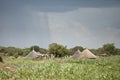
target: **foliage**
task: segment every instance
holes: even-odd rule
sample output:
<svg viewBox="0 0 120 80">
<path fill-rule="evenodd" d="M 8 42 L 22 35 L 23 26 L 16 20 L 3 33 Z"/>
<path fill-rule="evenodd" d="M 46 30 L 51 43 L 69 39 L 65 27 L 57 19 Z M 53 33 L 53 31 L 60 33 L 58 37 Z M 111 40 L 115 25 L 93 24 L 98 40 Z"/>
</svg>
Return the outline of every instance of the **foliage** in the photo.
<svg viewBox="0 0 120 80">
<path fill-rule="evenodd" d="M 5 53 L 6 51 L 5 52 L 5 47 L 0 46 L 0 51 L 1 53 Z"/>
<path fill-rule="evenodd" d="M 30 48 L 27 48 L 23 49 L 23 56 L 25 56 L 30 52 Z"/>
<path fill-rule="evenodd" d="M 94 54 L 95 53 L 97 55 L 103 54 L 112 55 L 120 55 L 120 49 L 115 47 L 113 43 L 108 43 L 106 44 L 105 44 L 100 48 L 92 50 Z"/>
<path fill-rule="evenodd" d="M 118 48 L 115 49 L 116 55 L 120 55 L 120 49 Z"/>
<path fill-rule="evenodd" d="M 85 49 L 81 46 L 76 46 L 70 49 L 72 55 L 73 54 L 75 54 L 73 53 L 79 49 L 81 52 Z"/>
<path fill-rule="evenodd" d="M 20 49 L 21 48 L 10 47 L 12 46 L 5 48 L 4 50 L 6 55 L 10 56 L 14 56 L 16 52 L 17 54 L 18 52 Z"/>
<path fill-rule="evenodd" d="M 76 47 L 72 48 L 73 51 L 77 51 L 79 49 L 81 51 L 83 51 L 85 49 L 81 46 L 74 46 Z"/>
<path fill-rule="evenodd" d="M 0 62 L 3 62 L 3 60 L 1 56 L 0 57 Z"/>
<path fill-rule="evenodd" d="M 93 54 L 97 55 L 98 53 L 96 49 L 90 49 L 90 50 Z"/>
<path fill-rule="evenodd" d="M 62 57 L 68 55 L 66 56 L 73 55 L 74 52 L 79 49 L 81 51 L 83 51 L 84 48 L 81 46 L 76 46 L 72 48 L 68 49 L 67 50 L 67 46 L 64 46 L 60 44 L 55 43 L 51 43 L 53 44 L 50 44 L 48 49 L 40 48 L 40 47 L 36 45 L 32 46 L 29 48 L 24 48 L 24 49 L 13 47 L 12 46 L 6 47 L 0 46 L 0 55 L 5 56 L 15 56 L 13 57 L 22 56 L 26 56 L 30 51 L 34 49 L 35 51 L 39 51 L 40 53 L 44 54 L 48 53 L 46 54 L 53 54 L 57 57 Z M 116 48 L 113 43 L 108 43 L 106 44 L 105 44 L 101 47 L 97 49 L 90 49 L 94 54 L 98 55 L 106 53 L 108 55 L 120 55 L 120 48 Z"/>
<path fill-rule="evenodd" d="M 104 44 L 103 47 L 104 52 L 108 54 L 109 55 L 114 55 L 115 53 L 115 47 L 113 43 L 107 43 L 109 44 Z"/>
<path fill-rule="evenodd" d="M 13 56 L 16 58 L 18 58 L 19 54 L 18 56 L 18 53 L 15 53 Z"/>
<path fill-rule="evenodd" d="M 23 54 L 23 50 L 21 48 L 18 52 L 18 55 L 22 56 Z"/>
<path fill-rule="evenodd" d="M 68 50 L 67 47 L 56 43 L 53 43 L 49 45 L 49 49 L 48 50 L 49 54 L 54 54 L 56 58 L 57 57 L 62 57 L 68 54 Z"/>
<path fill-rule="evenodd" d="M 95 49 L 97 50 L 95 51 L 97 55 L 105 53 L 103 48 L 97 48 L 99 49 Z"/>
<path fill-rule="evenodd" d="M 47 49 L 41 48 L 39 49 L 40 53 L 45 54 L 47 53 Z"/>
<path fill-rule="evenodd" d="M 40 49 L 39 46 L 35 45 L 30 47 L 30 51 L 32 51 L 34 49 L 37 53 Z"/>
<path fill-rule="evenodd" d="M 120 67 L 120 56 L 111 56 L 109 57 L 94 59 L 86 59 L 81 60 L 68 58 L 58 59 L 53 59 L 38 61 L 32 60 L 18 59 L 12 60 L 14 59 L 5 59 L 5 63 L 8 64 L 10 64 L 16 67 L 16 72 L 13 73 L 7 70 L 1 69 L 0 70 L 0 80 L 9 80 L 11 78 L 16 78 L 11 80 L 119 80 L 120 78 L 120 73 L 119 75 Z"/>
</svg>

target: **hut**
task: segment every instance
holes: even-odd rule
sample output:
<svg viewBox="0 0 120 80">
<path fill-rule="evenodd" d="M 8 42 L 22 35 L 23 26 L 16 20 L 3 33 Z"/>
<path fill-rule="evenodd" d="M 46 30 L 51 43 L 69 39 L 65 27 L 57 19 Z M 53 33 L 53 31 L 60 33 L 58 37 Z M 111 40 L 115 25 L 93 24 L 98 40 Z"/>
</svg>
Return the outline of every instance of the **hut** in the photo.
<svg viewBox="0 0 120 80">
<path fill-rule="evenodd" d="M 36 58 L 42 55 L 38 52 L 37 53 L 34 49 L 26 56 L 24 57 L 27 58 Z"/>
<path fill-rule="evenodd" d="M 90 50 L 86 49 L 84 50 L 83 51 L 80 57 L 81 58 L 85 58 L 96 59 L 98 57 L 94 55 Z"/>
<path fill-rule="evenodd" d="M 76 59 L 80 58 L 81 54 L 82 54 L 80 50 L 79 49 L 73 54 L 72 58 L 78 58 Z"/>
</svg>

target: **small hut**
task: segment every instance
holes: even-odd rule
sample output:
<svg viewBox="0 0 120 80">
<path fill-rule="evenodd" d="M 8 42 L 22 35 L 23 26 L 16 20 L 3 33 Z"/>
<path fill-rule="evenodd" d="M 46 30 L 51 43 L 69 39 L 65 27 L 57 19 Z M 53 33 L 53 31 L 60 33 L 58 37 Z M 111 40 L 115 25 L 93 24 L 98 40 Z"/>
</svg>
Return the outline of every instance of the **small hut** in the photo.
<svg viewBox="0 0 120 80">
<path fill-rule="evenodd" d="M 40 56 L 41 55 L 38 51 L 37 53 L 34 49 L 26 56 L 24 57 L 27 58 L 36 58 Z"/>
<path fill-rule="evenodd" d="M 82 54 L 80 50 L 79 49 L 73 54 L 72 58 L 78 58 L 76 59 L 80 58 L 81 54 Z"/>
<path fill-rule="evenodd" d="M 92 52 L 87 49 L 85 49 L 82 53 L 80 57 L 81 58 L 85 58 L 96 59 L 98 57 L 96 56 L 92 53 Z"/>
</svg>

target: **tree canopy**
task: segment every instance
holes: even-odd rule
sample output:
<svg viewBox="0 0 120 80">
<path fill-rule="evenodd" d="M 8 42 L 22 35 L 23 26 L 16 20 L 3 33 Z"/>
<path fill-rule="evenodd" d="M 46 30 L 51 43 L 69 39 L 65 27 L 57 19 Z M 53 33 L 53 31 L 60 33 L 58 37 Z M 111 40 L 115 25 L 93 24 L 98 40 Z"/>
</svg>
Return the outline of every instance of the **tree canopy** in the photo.
<svg viewBox="0 0 120 80">
<path fill-rule="evenodd" d="M 71 54 L 72 54 L 79 49 L 81 51 L 83 51 L 85 49 L 81 46 L 76 46 L 70 49 Z"/>
<path fill-rule="evenodd" d="M 110 55 L 113 54 L 114 56 L 115 52 L 115 47 L 113 43 L 107 43 L 109 44 L 104 44 L 103 47 L 104 52 Z"/>
<path fill-rule="evenodd" d="M 30 51 L 34 49 L 37 53 L 38 51 L 43 54 L 52 54 L 56 56 L 54 57 L 62 57 L 68 55 L 73 55 L 74 52 L 79 49 L 81 51 L 83 51 L 84 48 L 81 46 L 76 46 L 72 48 L 68 49 L 66 48 L 68 47 L 60 44 L 55 43 L 51 43 L 50 45 L 49 43 L 49 48 L 47 49 L 41 48 L 37 45 L 34 45 L 28 48 L 20 49 L 22 48 L 11 47 L 13 46 L 6 47 L 0 46 L 0 55 L 9 56 L 26 56 Z M 116 48 L 114 44 L 115 43 L 107 43 L 105 44 L 101 47 L 97 49 L 90 49 L 93 53 L 97 55 L 106 53 L 108 55 L 120 55 L 120 48 Z"/>
<path fill-rule="evenodd" d="M 36 45 L 30 47 L 30 51 L 32 51 L 34 49 L 37 53 L 40 49 L 40 47 Z"/>
<path fill-rule="evenodd" d="M 56 56 L 54 57 L 62 57 L 68 54 L 68 50 L 67 47 L 60 44 L 54 43 L 53 43 L 49 45 L 49 49 L 48 50 L 49 54 L 52 54 Z"/>
</svg>

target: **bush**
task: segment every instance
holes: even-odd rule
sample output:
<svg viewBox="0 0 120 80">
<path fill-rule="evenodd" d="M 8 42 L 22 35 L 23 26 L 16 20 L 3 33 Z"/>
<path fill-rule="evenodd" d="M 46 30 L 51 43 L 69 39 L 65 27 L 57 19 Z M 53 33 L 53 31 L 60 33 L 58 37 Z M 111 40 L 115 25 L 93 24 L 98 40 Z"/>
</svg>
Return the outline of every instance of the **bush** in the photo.
<svg viewBox="0 0 120 80">
<path fill-rule="evenodd" d="M 0 62 L 3 62 L 3 60 L 1 56 L 0 57 Z"/>
</svg>

